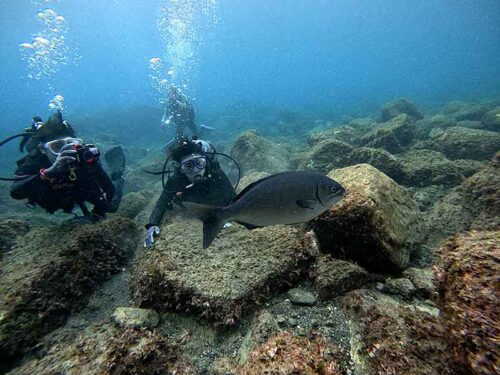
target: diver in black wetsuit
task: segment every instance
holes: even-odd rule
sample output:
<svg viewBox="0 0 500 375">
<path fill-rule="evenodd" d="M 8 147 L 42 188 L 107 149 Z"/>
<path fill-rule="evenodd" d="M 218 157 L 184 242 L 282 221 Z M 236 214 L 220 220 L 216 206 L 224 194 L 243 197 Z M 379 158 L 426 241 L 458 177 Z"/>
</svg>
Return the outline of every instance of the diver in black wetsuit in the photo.
<svg viewBox="0 0 500 375">
<path fill-rule="evenodd" d="M 195 122 L 195 113 L 192 104 L 189 102 L 187 97 L 181 92 L 177 86 L 171 85 L 169 89 L 166 111 L 162 119 L 163 126 L 173 126 L 175 129 L 175 138 L 169 142 L 174 143 L 180 141 L 185 134 L 186 128 L 189 129 L 194 137 L 199 137 L 199 130 Z"/>
<path fill-rule="evenodd" d="M 180 164 L 167 181 L 165 187 L 152 212 L 146 227 L 148 231 L 143 246 L 150 248 L 153 244 L 156 236 L 160 234 L 160 225 L 166 210 L 173 210 L 173 202 L 182 205 L 182 201 L 187 201 L 216 206 L 227 206 L 236 195 L 234 188 L 225 173 L 220 167 L 215 155 L 215 150 L 208 142 L 200 140 L 191 141 L 183 137 L 177 145 L 171 148 L 171 158 Z"/>
<path fill-rule="evenodd" d="M 111 178 L 104 170 L 100 161 L 100 155 L 98 149 L 92 145 L 85 145 L 82 140 L 75 137 L 75 132 L 67 122 L 63 121 L 61 113 L 57 112 L 49 118 L 45 125 L 39 117 L 34 117 L 32 126 L 20 144 L 21 152 L 25 147 L 29 154 L 17 161 L 18 165 L 10 192 L 12 198 L 21 200 L 27 199 L 30 206 L 39 205 L 51 214 L 60 209 L 67 213 L 71 213 L 77 204 L 83 213 L 83 220 L 93 222 L 105 216 L 106 212 L 116 212 L 121 201 L 125 163 L 123 151 L 119 146 L 112 149 L 105 156 L 109 166 L 112 171 Z M 85 202 L 89 202 L 94 206 L 91 213 L 85 206 Z"/>
</svg>

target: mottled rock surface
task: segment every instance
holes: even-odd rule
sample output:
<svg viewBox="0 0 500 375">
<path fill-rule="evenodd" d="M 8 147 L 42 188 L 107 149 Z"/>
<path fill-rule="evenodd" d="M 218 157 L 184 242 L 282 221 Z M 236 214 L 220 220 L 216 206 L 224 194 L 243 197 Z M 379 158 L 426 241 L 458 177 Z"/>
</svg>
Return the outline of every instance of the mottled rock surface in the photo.
<svg viewBox="0 0 500 375">
<path fill-rule="evenodd" d="M 312 221 L 310 225 L 315 230 L 323 252 L 331 253 L 335 257 L 354 260 L 366 269 L 376 271 L 398 271 L 407 267 L 410 255 L 418 246 L 424 235 L 422 219 L 416 203 L 412 199 L 410 193 L 384 174 L 366 163 L 332 171 L 327 175 L 342 184 L 347 192 L 343 199 L 328 211 Z"/>
<path fill-rule="evenodd" d="M 117 328 L 111 325 L 105 324 L 90 326 L 78 337 L 68 342 L 60 342 L 51 347 L 49 352 L 42 359 L 35 359 L 12 371 L 11 375 L 30 375 L 34 374 L 45 375 L 61 374 L 72 375 L 78 375 L 83 374 L 98 375 L 133 374 L 142 375 L 181 374 L 196 374 L 194 368 L 179 358 L 176 346 L 157 333 L 146 330 L 138 330 L 130 328 Z"/>
<path fill-rule="evenodd" d="M 338 259 L 334 259 L 329 255 L 322 255 L 318 257 L 313 265 L 313 274 L 314 284 L 320 293 L 322 298 L 332 298 L 341 295 L 346 292 L 360 287 L 370 280 L 369 274 L 361 267 L 353 263 Z"/>
<path fill-rule="evenodd" d="M 430 136 L 433 143 L 429 146 L 438 151 L 442 152 L 447 157 L 451 159 L 462 159 L 485 160 L 492 158 L 496 152 L 500 150 L 500 134 L 494 132 L 483 130 L 466 128 L 465 127 L 452 127 L 442 130 L 439 129 L 431 132 Z"/>
<path fill-rule="evenodd" d="M 350 154 L 353 150 L 353 147 L 347 143 L 335 140 L 326 140 L 320 142 L 313 146 L 310 152 L 306 156 L 299 166 L 300 169 L 309 169 L 319 171 L 325 173 L 334 168 L 340 168 L 350 164 Z"/>
<path fill-rule="evenodd" d="M 159 321 L 159 317 L 157 313 L 153 310 L 149 309 L 144 309 L 129 307 L 119 307 L 115 309 L 112 315 L 112 318 L 116 324 L 122 327 L 135 328 L 153 328 L 157 326 Z"/>
<path fill-rule="evenodd" d="M 403 98 L 400 98 L 385 104 L 381 109 L 380 118 L 380 122 L 384 122 L 388 121 L 401 114 L 405 114 L 416 120 L 422 119 L 423 115 L 416 105 L 407 99 Z"/>
<path fill-rule="evenodd" d="M 414 137 L 415 126 L 410 117 L 406 114 L 402 114 L 376 126 L 375 129 L 368 132 L 361 138 L 361 142 L 365 147 L 376 148 L 382 148 L 394 154 L 398 154 L 404 152 L 410 145 Z"/>
<path fill-rule="evenodd" d="M 349 156 L 349 165 L 360 164 L 364 163 L 369 164 L 376 168 L 399 183 L 403 182 L 404 176 L 400 161 L 393 155 L 386 150 L 366 147 L 360 147 L 354 149 Z"/>
<path fill-rule="evenodd" d="M 290 302 L 296 305 L 305 306 L 312 306 L 316 303 L 317 299 L 315 295 L 310 291 L 300 288 L 291 288 L 287 293 L 287 297 L 289 298 Z"/>
<path fill-rule="evenodd" d="M 283 146 L 275 143 L 263 137 L 254 131 L 248 131 L 243 133 L 237 138 L 232 146 L 229 154 L 238 162 L 243 172 L 246 173 L 249 171 L 264 171 L 270 173 L 275 173 L 289 169 L 289 151 Z"/>
<path fill-rule="evenodd" d="M 151 251 L 143 251 L 138 255 L 132 276 L 132 290 L 135 303 L 141 307 L 151 307 L 158 311 L 176 311 L 193 314 L 213 322 L 217 325 L 226 325 L 235 323 L 242 315 L 298 277 L 301 272 L 300 262 L 309 257 L 308 250 L 303 243 L 304 234 L 301 227 L 285 226 L 274 226 L 250 231 L 236 224 L 222 231 L 208 250 L 202 250 L 202 223 L 195 219 L 179 216 L 162 226 L 162 234 Z"/>
<path fill-rule="evenodd" d="M 52 227 L 48 226 L 33 229 L 18 241 L 13 251 L 4 257 L 1 264 L 0 283 L 0 309 L 2 317 L 0 321 L 0 358 L 7 358 L 21 352 L 37 342 L 42 336 L 64 323 L 69 314 L 83 306 L 90 293 L 114 273 L 120 272 L 135 249 L 138 231 L 136 225 L 126 218 L 114 217 L 94 225 L 76 225 L 67 224 Z"/>
<path fill-rule="evenodd" d="M 425 186 L 434 185 L 454 186 L 460 184 L 464 178 L 459 169 L 452 161 L 446 158 L 439 152 L 427 150 L 412 150 L 402 156 L 400 160 L 404 176 L 404 185 L 421 187 Z"/>
<path fill-rule="evenodd" d="M 457 361 L 474 374 L 491 374 L 500 372 L 500 348 L 498 340 L 500 333 L 500 321 L 498 313 L 500 309 L 500 232 L 486 231 L 478 232 L 472 231 L 455 237 L 445 243 L 438 253 L 435 265 L 435 282 L 438 295 L 437 301 L 440 308 L 444 323 L 452 342 Z"/>
<path fill-rule="evenodd" d="M 4 252 L 10 251 L 16 242 L 17 238 L 24 235 L 29 232 L 30 228 L 29 224 L 25 221 L 8 219 L 0 221 L 0 259 Z"/>
<path fill-rule="evenodd" d="M 355 374 L 395 374 L 430 375 L 457 374 L 461 373 L 454 365 L 454 359 L 447 344 L 448 333 L 437 317 L 410 305 L 406 306 L 400 304 L 389 296 L 384 295 L 378 292 L 360 289 L 349 293 L 344 299 L 344 308 L 349 318 L 351 334 L 351 357 L 354 362 Z"/>
<path fill-rule="evenodd" d="M 498 106 L 485 113 L 480 122 L 484 125 L 485 129 L 491 130 L 494 131 L 500 131 L 500 106 Z"/>
</svg>

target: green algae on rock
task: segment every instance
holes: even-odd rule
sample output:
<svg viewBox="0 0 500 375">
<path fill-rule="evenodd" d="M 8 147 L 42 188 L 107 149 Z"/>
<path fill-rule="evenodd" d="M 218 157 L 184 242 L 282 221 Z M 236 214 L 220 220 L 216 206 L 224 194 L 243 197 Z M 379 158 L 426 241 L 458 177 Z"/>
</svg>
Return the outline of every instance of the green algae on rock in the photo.
<svg viewBox="0 0 500 375">
<path fill-rule="evenodd" d="M 0 308 L 3 313 L 3 318 L 0 322 L 0 357 L 4 360 L 19 354 L 34 344 L 45 334 L 63 324 L 70 313 L 82 307 L 90 293 L 114 273 L 120 272 L 135 249 L 138 231 L 136 225 L 129 220 L 121 217 L 114 217 L 94 225 L 77 226 L 68 224 L 35 228 L 18 241 L 14 250 L 3 259 L 1 266 L 0 289 L 1 293 Z"/>
<path fill-rule="evenodd" d="M 201 242 L 202 223 L 195 219 L 178 217 L 162 226 L 162 234 L 158 239 L 153 250 L 141 252 L 137 257 L 132 276 L 132 292 L 136 305 L 142 307 L 151 307 L 158 311 L 174 311 L 196 315 L 218 325 L 230 325 L 235 323 L 243 314 L 285 287 L 302 273 L 303 262 L 310 257 L 309 249 L 304 240 L 304 231 L 301 226 L 274 226 L 250 231 L 237 224 L 222 231 L 218 238 L 208 250 L 203 250 Z"/>
<path fill-rule="evenodd" d="M 400 98 L 385 104 L 381 109 L 380 117 L 379 118 L 380 122 L 385 122 L 390 120 L 402 114 L 406 114 L 415 121 L 423 118 L 423 115 L 416 105 L 407 99 L 403 98 Z"/>
<path fill-rule="evenodd" d="M 343 199 L 329 210 L 310 222 L 311 227 L 315 230 L 323 252 L 331 253 L 335 257 L 354 260 L 368 270 L 396 272 L 406 268 L 411 254 L 423 240 L 424 233 L 423 222 L 416 203 L 412 199 L 410 193 L 377 169 L 367 164 L 361 164 L 332 171 L 327 175 L 342 184 L 347 191 Z"/>
<path fill-rule="evenodd" d="M 457 361 L 473 374 L 491 374 L 500 372 L 500 348 L 498 341 L 500 330 L 500 320 L 498 314 L 500 307 L 500 287 L 498 277 L 500 273 L 500 231 L 473 231 L 458 235 L 446 242 L 439 251 L 435 263 L 435 276 L 434 280 L 438 294 L 437 302 L 441 310 L 442 318 L 452 342 Z"/>
<path fill-rule="evenodd" d="M 386 150 L 391 153 L 396 154 L 402 153 L 408 149 L 414 138 L 415 129 L 415 125 L 407 114 L 401 114 L 385 122 L 378 125 L 372 130 L 367 133 L 360 139 L 363 146 L 371 148 L 381 148 Z"/>
</svg>

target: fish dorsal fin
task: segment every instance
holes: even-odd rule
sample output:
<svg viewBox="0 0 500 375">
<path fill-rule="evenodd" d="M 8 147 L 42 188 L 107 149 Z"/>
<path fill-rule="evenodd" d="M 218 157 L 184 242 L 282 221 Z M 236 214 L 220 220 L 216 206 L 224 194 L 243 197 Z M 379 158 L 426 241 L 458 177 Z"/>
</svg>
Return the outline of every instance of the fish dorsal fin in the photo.
<svg viewBox="0 0 500 375">
<path fill-rule="evenodd" d="M 282 174 L 283 173 L 279 173 L 277 174 L 271 175 L 258 180 L 252 183 L 247 186 L 234 198 L 233 199 L 233 203 L 240 199 L 240 197 L 254 187 L 267 180 L 278 175 Z"/>
</svg>

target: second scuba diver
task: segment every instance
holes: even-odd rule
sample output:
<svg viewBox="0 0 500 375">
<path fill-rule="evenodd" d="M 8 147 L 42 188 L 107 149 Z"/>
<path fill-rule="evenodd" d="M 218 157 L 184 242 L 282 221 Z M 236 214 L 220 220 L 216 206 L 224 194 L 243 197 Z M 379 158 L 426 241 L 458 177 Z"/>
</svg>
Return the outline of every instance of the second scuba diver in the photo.
<svg viewBox="0 0 500 375">
<path fill-rule="evenodd" d="M 179 164 L 168 179 L 160 196 L 149 218 L 144 246 L 150 248 L 154 243 L 155 239 L 160 233 L 160 225 L 166 210 L 173 210 L 173 203 L 182 206 L 182 202 L 186 201 L 215 206 L 227 206 L 237 194 L 227 176 L 221 168 L 216 158 L 216 153 L 213 147 L 208 142 L 196 139 L 191 141 L 187 138 L 183 137 L 171 150 L 170 158 Z"/>
<path fill-rule="evenodd" d="M 76 137 L 73 128 L 63 118 L 59 111 L 50 117 L 46 124 L 38 117 L 34 117 L 32 126 L 25 134 L 20 146 L 22 152 L 25 147 L 29 154 L 17 161 L 17 168 L 10 193 L 13 199 L 27 199 L 29 207 L 37 205 L 52 213 L 60 209 L 67 213 L 72 213 L 75 205 L 79 206 L 83 214 L 83 221 L 94 222 L 104 217 L 107 212 L 116 212 L 122 199 L 123 175 L 125 167 L 125 160 L 123 150 L 118 146 L 110 150 L 105 156 L 106 160 L 111 171 L 111 177 L 106 173 L 101 164 L 99 151 L 95 146 L 84 144 L 82 140 Z M 85 202 L 89 202 L 94 206 L 91 212 L 85 207 Z"/>
</svg>

